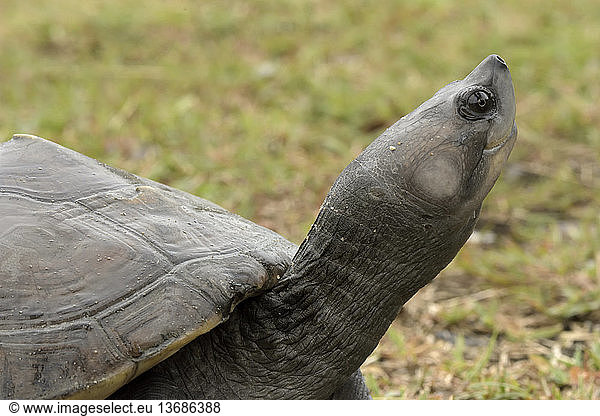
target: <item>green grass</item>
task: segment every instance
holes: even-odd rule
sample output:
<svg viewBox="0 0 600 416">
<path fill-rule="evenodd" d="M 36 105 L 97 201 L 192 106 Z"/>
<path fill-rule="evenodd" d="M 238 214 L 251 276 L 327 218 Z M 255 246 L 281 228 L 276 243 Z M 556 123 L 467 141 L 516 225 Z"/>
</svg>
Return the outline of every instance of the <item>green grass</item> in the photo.
<svg viewBox="0 0 600 416">
<path fill-rule="evenodd" d="M 148 0 L 32 2 L 5 0 L 0 3 L 0 138 L 21 132 L 37 134 L 121 168 L 200 195 L 268 227 L 298 243 L 305 235 L 327 190 L 340 170 L 387 126 L 425 100 L 442 85 L 464 76 L 489 53 L 499 53 L 509 63 L 517 93 L 519 139 L 504 173 L 485 203 L 478 230 L 494 237 L 492 243 L 470 242 L 440 278 L 411 301 L 363 369 L 375 396 L 395 398 L 600 398 L 600 214 L 600 4 L 594 0 L 572 2 L 518 1 L 345 1 L 255 1 L 209 2 Z"/>
</svg>

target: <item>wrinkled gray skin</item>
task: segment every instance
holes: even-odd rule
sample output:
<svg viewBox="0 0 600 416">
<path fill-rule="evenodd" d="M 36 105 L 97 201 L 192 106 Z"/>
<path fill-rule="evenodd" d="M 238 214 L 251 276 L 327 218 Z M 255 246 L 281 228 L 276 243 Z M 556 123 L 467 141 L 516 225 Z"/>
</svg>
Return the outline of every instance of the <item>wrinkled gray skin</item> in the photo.
<svg viewBox="0 0 600 416">
<path fill-rule="evenodd" d="M 368 393 L 357 369 L 376 346 L 403 304 L 440 272 L 453 258 L 472 232 L 484 199 L 498 177 L 516 139 L 514 90 L 508 68 L 500 57 L 491 54 L 464 79 L 445 86 L 430 99 L 389 128 L 359 155 L 339 176 L 326 198 L 315 222 L 294 258 L 292 266 L 273 290 L 240 304 L 226 322 L 199 338 L 116 393 L 115 398 L 202 398 L 206 399 L 267 398 L 280 399 L 367 398 Z M 496 105 L 479 120 L 467 120 L 458 112 L 470 92 L 481 87 L 494 96 Z"/>
</svg>

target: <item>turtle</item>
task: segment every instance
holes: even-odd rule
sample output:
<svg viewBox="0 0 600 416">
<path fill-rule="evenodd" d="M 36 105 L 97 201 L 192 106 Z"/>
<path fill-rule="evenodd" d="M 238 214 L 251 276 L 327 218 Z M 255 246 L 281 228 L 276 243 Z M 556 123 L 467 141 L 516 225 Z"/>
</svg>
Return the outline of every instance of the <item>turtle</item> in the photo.
<svg viewBox="0 0 600 416">
<path fill-rule="evenodd" d="M 366 399 L 370 397 L 359 367 L 372 352 L 403 305 L 438 274 L 452 260 L 473 231 L 484 199 L 498 178 L 517 137 L 514 90 L 507 64 L 497 55 L 490 55 L 462 80 L 451 82 L 387 129 L 341 172 L 329 191 L 309 232 L 299 247 L 278 234 L 199 197 L 103 164 L 48 140 L 29 135 L 17 135 L 0 145 L 0 316 L 0 399 L 74 398 L 157 399 Z"/>
</svg>

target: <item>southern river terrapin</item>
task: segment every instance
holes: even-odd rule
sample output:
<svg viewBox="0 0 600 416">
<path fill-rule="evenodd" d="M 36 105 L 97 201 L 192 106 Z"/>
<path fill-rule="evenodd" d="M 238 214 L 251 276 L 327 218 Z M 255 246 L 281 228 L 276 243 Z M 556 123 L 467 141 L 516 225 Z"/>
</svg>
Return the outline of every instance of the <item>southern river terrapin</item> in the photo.
<svg viewBox="0 0 600 416">
<path fill-rule="evenodd" d="M 344 169 L 329 192 L 307 237 L 298 248 L 273 232 L 198 197 L 113 168 L 41 138 L 21 134 L 0 145 L 0 398 L 179 398 L 202 399 L 239 398 L 369 398 L 358 367 L 373 350 L 403 304 L 445 267 L 472 233 L 483 200 L 498 177 L 516 139 L 514 90 L 508 69 L 502 58 L 491 54 L 464 79 L 448 84 L 422 105 L 391 126 Z"/>
</svg>

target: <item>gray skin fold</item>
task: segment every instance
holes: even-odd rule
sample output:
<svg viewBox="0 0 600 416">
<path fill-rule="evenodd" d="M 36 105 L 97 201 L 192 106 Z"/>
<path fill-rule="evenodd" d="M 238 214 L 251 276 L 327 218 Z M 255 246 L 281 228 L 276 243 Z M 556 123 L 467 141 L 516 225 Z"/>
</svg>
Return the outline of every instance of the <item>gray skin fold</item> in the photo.
<svg viewBox="0 0 600 416">
<path fill-rule="evenodd" d="M 330 190 L 308 235 L 299 248 L 289 269 L 272 290 L 239 304 L 227 321 L 200 337 L 117 392 L 112 398 L 252 399 L 257 398 L 282 399 L 369 398 L 368 391 L 358 369 L 380 340 L 403 304 L 432 279 L 452 260 L 474 229 L 483 201 L 498 177 L 516 139 L 514 88 L 507 66 L 498 55 L 490 55 L 465 78 L 443 87 L 430 99 L 390 127 L 345 168 Z"/>
<path fill-rule="evenodd" d="M 372 398 L 360 369 L 358 369 L 333 393 L 330 399 L 335 400 L 371 400 Z"/>
</svg>

